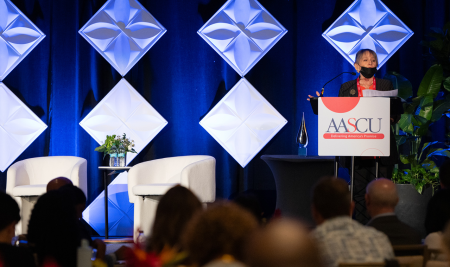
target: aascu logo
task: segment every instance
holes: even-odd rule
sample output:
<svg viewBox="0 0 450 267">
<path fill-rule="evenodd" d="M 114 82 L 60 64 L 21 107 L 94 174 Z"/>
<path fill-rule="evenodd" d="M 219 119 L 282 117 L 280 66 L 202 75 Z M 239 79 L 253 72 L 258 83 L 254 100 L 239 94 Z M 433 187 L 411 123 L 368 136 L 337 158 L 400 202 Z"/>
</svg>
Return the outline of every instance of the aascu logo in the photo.
<svg viewBox="0 0 450 267">
<path fill-rule="evenodd" d="M 359 118 L 360 119 L 352 118 L 347 119 L 347 125 L 342 117 L 338 126 L 336 124 L 333 118 L 330 123 L 328 128 L 327 133 L 332 132 L 337 133 L 341 133 L 341 127 L 344 133 L 352 132 L 365 133 L 369 132 L 370 133 L 377 133 L 381 131 L 381 124 L 382 118 Z M 378 119 L 378 123 L 375 121 Z"/>
</svg>

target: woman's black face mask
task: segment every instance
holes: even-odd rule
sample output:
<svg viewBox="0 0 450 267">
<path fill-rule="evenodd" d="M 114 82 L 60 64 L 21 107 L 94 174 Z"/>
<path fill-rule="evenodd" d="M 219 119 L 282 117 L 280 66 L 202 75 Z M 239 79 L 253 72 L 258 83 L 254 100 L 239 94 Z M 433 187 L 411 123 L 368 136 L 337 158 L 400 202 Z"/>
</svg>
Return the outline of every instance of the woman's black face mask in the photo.
<svg viewBox="0 0 450 267">
<path fill-rule="evenodd" d="M 360 73 L 366 78 L 370 78 L 374 76 L 374 75 L 377 71 L 377 68 L 376 67 L 372 68 L 361 67 Z"/>
</svg>

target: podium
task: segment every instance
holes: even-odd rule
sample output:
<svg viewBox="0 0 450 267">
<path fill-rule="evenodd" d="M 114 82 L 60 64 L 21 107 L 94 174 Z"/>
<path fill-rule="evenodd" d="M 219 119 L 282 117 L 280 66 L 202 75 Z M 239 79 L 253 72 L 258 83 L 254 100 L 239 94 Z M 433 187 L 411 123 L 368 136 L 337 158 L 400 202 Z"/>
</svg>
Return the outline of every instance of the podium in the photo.
<svg viewBox="0 0 450 267">
<path fill-rule="evenodd" d="M 353 200 L 354 165 L 355 157 L 386 157 L 390 156 L 390 150 L 391 134 L 390 123 L 391 125 L 391 119 L 403 113 L 403 110 L 400 97 L 321 97 L 317 98 L 311 98 L 310 102 L 314 113 L 318 115 L 318 136 L 319 156 L 351 156 L 351 196 Z M 376 173 L 375 175 L 378 179 L 378 161 L 376 161 Z M 338 160 L 336 160 L 335 169 L 338 169 Z"/>
</svg>

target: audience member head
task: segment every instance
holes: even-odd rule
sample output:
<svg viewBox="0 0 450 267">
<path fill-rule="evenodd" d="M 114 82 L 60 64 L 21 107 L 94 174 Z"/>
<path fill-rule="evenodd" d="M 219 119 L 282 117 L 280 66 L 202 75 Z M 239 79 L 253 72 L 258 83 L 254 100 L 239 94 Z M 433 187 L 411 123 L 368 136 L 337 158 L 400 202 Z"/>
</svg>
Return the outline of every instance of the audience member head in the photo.
<svg viewBox="0 0 450 267">
<path fill-rule="evenodd" d="M 263 212 L 260 203 L 258 199 L 254 194 L 246 192 L 247 193 L 240 193 L 236 195 L 236 196 L 232 198 L 232 201 L 249 212 L 253 215 L 254 215 L 256 219 L 260 224 L 262 221 L 262 216 Z"/>
<path fill-rule="evenodd" d="M 441 188 L 446 189 L 450 189 L 450 159 L 447 159 L 441 166 L 439 170 L 439 176 Z"/>
<path fill-rule="evenodd" d="M 66 185 L 73 185 L 72 181 L 69 179 L 65 177 L 58 177 L 48 182 L 46 189 L 47 192 L 54 190 L 57 190 L 62 187 Z"/>
<path fill-rule="evenodd" d="M 197 213 L 194 217 L 188 224 L 182 240 L 184 249 L 189 253 L 190 261 L 195 265 L 202 266 L 211 261 L 222 258 L 224 256 L 230 256 L 239 261 L 243 261 L 243 252 L 247 239 L 257 228 L 258 224 L 253 215 L 237 205 L 230 202 L 221 202 L 213 205 L 203 212 Z"/>
<path fill-rule="evenodd" d="M 180 249 L 180 237 L 188 221 L 192 218 L 194 214 L 202 209 L 202 204 L 192 191 L 182 186 L 179 185 L 172 188 L 165 193 L 159 201 L 151 234 L 147 244 L 147 250 L 154 252 L 159 254 L 165 246 L 175 249 Z"/>
<path fill-rule="evenodd" d="M 76 258 L 77 248 L 80 244 L 80 240 L 78 228 L 75 208 L 73 204 L 73 200 L 66 194 L 57 189 L 46 193 L 40 196 L 32 211 L 28 227 L 28 241 L 34 247 L 37 254 L 39 265 L 42 265 L 45 261 L 50 260 L 56 261 L 58 265 L 63 267 L 70 266 L 76 266 Z"/>
<path fill-rule="evenodd" d="M 323 266 L 321 261 L 319 251 L 314 239 L 310 236 L 305 226 L 298 222 L 292 220 L 280 219 L 270 223 L 264 228 L 257 230 L 250 240 L 246 250 L 246 262 L 249 267 L 276 267 L 280 266 L 287 267 L 295 267 L 299 266 L 308 267 L 318 267 Z"/>
<path fill-rule="evenodd" d="M 70 184 L 67 184 L 63 186 L 58 190 L 60 191 L 67 195 L 72 201 L 75 206 L 76 211 L 77 215 L 77 218 L 80 219 L 82 218 L 82 213 L 86 207 L 86 197 L 83 191 L 79 188 L 75 186 Z"/>
<path fill-rule="evenodd" d="M 17 203 L 11 196 L 7 194 L 0 190 L 0 243 L 7 243 L 11 245 L 12 239 L 15 235 L 15 226 L 20 220 L 20 211 L 19 207 Z"/>
<path fill-rule="evenodd" d="M 366 193 L 365 198 L 367 211 L 372 218 L 378 215 L 388 213 L 394 212 L 397 204 L 399 200 L 395 184 L 390 180 L 384 178 L 380 178 L 369 183 L 366 189 Z"/>
<path fill-rule="evenodd" d="M 340 216 L 349 216 L 353 213 L 354 203 L 350 201 L 350 194 L 348 185 L 346 181 L 340 178 L 329 176 L 325 176 L 320 179 L 313 188 L 312 197 L 312 215 L 315 221 L 318 225 L 329 219 Z"/>
</svg>

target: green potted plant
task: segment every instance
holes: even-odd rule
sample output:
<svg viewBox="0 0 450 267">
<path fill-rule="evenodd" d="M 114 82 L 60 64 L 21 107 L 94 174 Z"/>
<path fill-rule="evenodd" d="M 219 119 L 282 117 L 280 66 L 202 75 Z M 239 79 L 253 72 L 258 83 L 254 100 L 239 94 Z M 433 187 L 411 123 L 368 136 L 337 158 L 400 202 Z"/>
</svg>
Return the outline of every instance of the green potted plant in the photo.
<svg viewBox="0 0 450 267">
<path fill-rule="evenodd" d="M 435 189 L 438 184 L 438 177 L 439 169 L 433 160 L 433 156 L 449 156 L 450 154 L 447 146 L 441 142 L 423 142 L 423 140 L 429 133 L 429 127 L 438 120 L 442 118 L 443 113 L 447 112 L 450 108 L 450 94 L 446 94 L 441 90 L 450 90 L 450 87 L 446 89 L 443 85 L 443 75 L 442 66 L 436 64 L 431 67 L 425 75 L 421 83 L 416 97 L 404 103 L 404 113 L 396 126 L 402 130 L 395 129 L 398 134 L 396 137 L 397 146 L 407 146 L 408 153 L 400 153 L 400 159 L 402 163 L 410 166 L 410 168 L 402 169 L 394 168 L 392 180 L 398 184 L 412 184 L 418 193 L 422 193 L 423 189 L 428 185 Z M 409 85 L 406 78 L 396 73 L 391 73 L 385 78 L 401 80 L 404 84 L 398 86 L 400 93 L 400 97 L 409 99 Z"/>
<path fill-rule="evenodd" d="M 396 139 L 400 154 L 400 160 L 407 167 L 403 168 L 396 166 L 393 171 L 392 179 L 397 185 L 400 201 L 396 210 L 398 217 L 407 222 L 412 226 L 424 232 L 423 225 L 427 204 L 429 199 L 439 183 L 439 170 L 435 162 L 438 156 L 450 157 L 449 146 L 443 142 L 429 141 L 429 127 L 447 115 L 450 108 L 450 43 L 449 34 L 450 22 L 442 29 L 432 28 L 432 32 L 428 35 L 434 40 L 421 42 L 428 49 L 429 53 L 435 64 L 430 67 L 423 78 L 418 89 L 416 97 L 412 98 L 413 94 L 411 83 L 403 76 L 394 72 L 388 73 L 385 77 L 393 82 L 395 88 L 399 88 L 399 95 L 404 101 L 404 113 L 396 126 Z"/>
<path fill-rule="evenodd" d="M 95 149 L 95 151 L 104 153 L 104 159 L 108 154 L 110 157 L 109 165 L 112 167 L 116 166 L 119 167 L 124 167 L 126 164 L 126 155 L 128 152 L 133 153 L 137 153 L 134 148 L 135 144 L 134 145 L 134 140 L 130 140 L 125 133 L 122 136 L 118 135 L 110 135 L 112 136 L 107 135 L 105 140 L 103 144 Z"/>
</svg>

